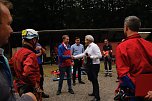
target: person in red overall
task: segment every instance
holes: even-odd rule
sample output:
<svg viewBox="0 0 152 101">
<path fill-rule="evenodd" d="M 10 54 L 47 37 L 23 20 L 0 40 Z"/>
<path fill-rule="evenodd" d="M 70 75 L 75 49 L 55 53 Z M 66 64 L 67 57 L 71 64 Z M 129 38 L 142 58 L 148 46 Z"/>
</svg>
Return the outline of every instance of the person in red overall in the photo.
<svg viewBox="0 0 152 101">
<path fill-rule="evenodd" d="M 132 92 L 130 96 L 134 96 L 135 94 L 134 89 L 135 91 L 135 84 L 136 80 L 135 79 L 139 74 L 143 74 L 152 73 L 152 43 L 143 39 L 138 33 L 139 29 L 141 25 L 141 22 L 139 18 L 135 16 L 130 16 L 126 18 L 124 22 L 124 33 L 126 37 L 126 39 L 117 46 L 116 51 L 116 63 L 118 76 L 120 81 L 120 85 L 119 86 L 120 88 L 123 87 L 129 88 Z M 143 101 L 139 99 L 139 100 L 132 98 L 134 99 L 130 99 L 130 101 Z"/>
<path fill-rule="evenodd" d="M 40 72 L 37 57 L 35 53 L 35 48 L 39 38 L 37 31 L 36 31 L 32 29 L 27 29 L 22 31 L 23 44 L 22 48 L 17 51 L 11 59 L 10 61 L 10 65 L 12 65 L 15 75 L 15 81 L 17 89 L 18 92 L 20 96 L 25 93 L 27 92 L 31 92 L 35 93 L 35 90 L 39 88 L 40 76 Z"/>
</svg>

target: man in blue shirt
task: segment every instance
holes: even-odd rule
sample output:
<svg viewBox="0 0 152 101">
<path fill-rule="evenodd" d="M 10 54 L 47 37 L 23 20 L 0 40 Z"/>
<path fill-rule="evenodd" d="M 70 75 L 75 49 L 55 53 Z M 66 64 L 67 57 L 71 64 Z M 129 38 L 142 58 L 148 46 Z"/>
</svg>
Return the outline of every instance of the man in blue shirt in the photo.
<svg viewBox="0 0 152 101">
<path fill-rule="evenodd" d="M 78 80 L 80 84 L 85 84 L 85 83 L 81 81 L 81 72 L 82 62 L 82 58 L 80 59 L 76 59 L 74 60 L 73 73 L 73 83 L 74 87 L 76 83 L 75 84 L 76 76 L 76 72 L 78 69 Z M 77 37 L 75 39 L 75 45 L 74 43 L 71 47 L 71 52 L 73 56 L 80 54 L 84 52 L 84 47 L 81 43 L 80 45 L 80 39 L 81 38 Z"/>
<path fill-rule="evenodd" d="M 38 62 L 40 69 L 40 76 L 41 74 L 40 79 L 40 88 L 42 91 L 42 97 L 45 98 L 49 98 L 49 95 L 44 93 L 43 85 L 44 79 L 44 73 L 42 63 L 43 63 L 42 60 L 42 55 L 46 54 L 45 53 L 45 49 L 38 43 L 37 42 L 36 47 L 35 51 L 36 49 L 36 54 L 38 61 Z"/>
</svg>

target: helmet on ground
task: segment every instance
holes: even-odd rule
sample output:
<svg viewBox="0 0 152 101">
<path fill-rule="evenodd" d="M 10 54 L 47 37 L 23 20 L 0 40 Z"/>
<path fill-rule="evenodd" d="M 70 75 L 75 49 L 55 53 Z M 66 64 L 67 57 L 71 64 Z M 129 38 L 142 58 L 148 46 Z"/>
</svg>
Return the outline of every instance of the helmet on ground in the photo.
<svg viewBox="0 0 152 101">
<path fill-rule="evenodd" d="M 26 29 L 22 31 L 22 39 L 29 39 L 38 38 L 39 40 L 39 37 L 38 32 L 33 29 Z"/>
</svg>

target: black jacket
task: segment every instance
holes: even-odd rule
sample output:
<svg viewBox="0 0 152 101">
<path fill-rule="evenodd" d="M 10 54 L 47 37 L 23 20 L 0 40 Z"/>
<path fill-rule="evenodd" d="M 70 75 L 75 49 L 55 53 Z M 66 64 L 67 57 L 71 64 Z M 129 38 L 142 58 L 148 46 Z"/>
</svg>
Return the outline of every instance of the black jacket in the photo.
<svg viewBox="0 0 152 101">
<path fill-rule="evenodd" d="M 4 70 L 5 66 L 4 68 L 5 64 L 4 66 L 2 60 L 0 60 L 0 101 L 16 101 L 10 86 L 9 85 L 6 75 L 4 71 Z"/>
</svg>

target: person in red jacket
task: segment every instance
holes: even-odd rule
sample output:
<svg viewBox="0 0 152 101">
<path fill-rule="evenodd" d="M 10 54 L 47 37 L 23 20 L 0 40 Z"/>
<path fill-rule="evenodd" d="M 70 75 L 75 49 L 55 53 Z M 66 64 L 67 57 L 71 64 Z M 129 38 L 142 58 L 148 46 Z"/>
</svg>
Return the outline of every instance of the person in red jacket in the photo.
<svg viewBox="0 0 152 101">
<path fill-rule="evenodd" d="M 38 35 L 37 31 L 36 31 L 32 29 L 27 29 L 22 31 L 22 37 L 24 41 L 23 42 L 23 47 L 16 52 L 10 61 L 10 62 L 12 65 L 13 69 L 15 73 L 15 80 L 17 88 L 17 90 L 20 96 L 25 93 L 27 92 L 31 92 L 35 93 L 35 90 L 39 88 L 40 76 L 40 72 L 37 57 L 35 53 L 35 50 L 36 44 L 38 41 L 39 36 Z"/>
<path fill-rule="evenodd" d="M 135 84 L 136 80 L 135 79 L 139 74 L 143 74 L 152 73 L 152 43 L 143 39 L 138 33 L 139 29 L 141 25 L 141 22 L 139 18 L 135 16 L 130 16 L 126 18 L 124 22 L 124 33 L 126 37 L 126 39 L 121 43 L 117 46 L 116 51 L 116 63 L 118 76 L 121 82 L 120 83 L 120 87 L 125 87 L 131 89 L 132 93 L 131 97 L 132 96 L 134 96 Z M 133 101 L 137 101 L 135 100 L 130 100 Z M 139 99 L 138 101 L 140 101 Z"/>
</svg>

